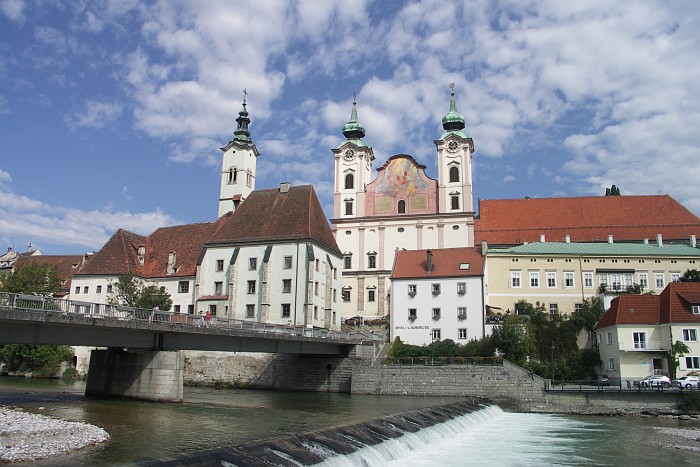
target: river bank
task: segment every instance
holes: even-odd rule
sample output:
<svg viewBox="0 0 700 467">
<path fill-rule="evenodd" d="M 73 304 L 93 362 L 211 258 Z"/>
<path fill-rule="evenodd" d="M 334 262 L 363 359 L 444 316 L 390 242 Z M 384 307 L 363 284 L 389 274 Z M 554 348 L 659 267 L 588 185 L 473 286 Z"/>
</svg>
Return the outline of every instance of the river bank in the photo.
<svg viewBox="0 0 700 467">
<path fill-rule="evenodd" d="M 87 424 L 56 419 L 38 414 L 27 413 L 17 409 L 13 409 L 2 406 L 0 410 L 0 463 L 6 463 L 23 462 L 46 458 L 67 453 L 108 440 L 110 435 L 102 428 Z"/>
</svg>

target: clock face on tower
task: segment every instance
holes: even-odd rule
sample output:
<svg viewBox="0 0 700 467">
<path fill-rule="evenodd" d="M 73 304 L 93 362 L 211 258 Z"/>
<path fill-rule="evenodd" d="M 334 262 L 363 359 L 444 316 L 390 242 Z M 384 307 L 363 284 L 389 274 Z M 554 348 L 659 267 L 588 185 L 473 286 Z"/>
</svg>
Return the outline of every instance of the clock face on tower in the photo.
<svg viewBox="0 0 700 467">
<path fill-rule="evenodd" d="M 459 144 L 455 141 L 451 141 L 448 143 L 447 150 L 450 152 L 454 152 L 458 150 L 459 146 Z"/>
<path fill-rule="evenodd" d="M 351 149 L 349 149 L 345 151 L 344 155 L 344 159 L 349 161 L 353 159 L 354 157 L 354 151 Z"/>
</svg>

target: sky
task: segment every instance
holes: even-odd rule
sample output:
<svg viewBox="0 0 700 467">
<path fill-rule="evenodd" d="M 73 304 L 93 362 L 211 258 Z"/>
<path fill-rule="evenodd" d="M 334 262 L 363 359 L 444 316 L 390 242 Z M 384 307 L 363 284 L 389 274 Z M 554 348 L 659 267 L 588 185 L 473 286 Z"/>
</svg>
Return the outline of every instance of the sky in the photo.
<svg viewBox="0 0 700 467">
<path fill-rule="evenodd" d="M 329 218 L 333 212 L 333 149 L 343 140 L 341 128 L 348 121 L 356 93 L 358 118 L 366 130 L 365 143 L 373 147 L 376 169 L 394 154 L 407 153 L 426 166 L 427 175 L 437 179 L 435 140 L 442 134 L 441 119 L 449 110 L 450 83 L 455 83 L 457 109 L 466 117 L 466 132 L 475 142 L 473 187 L 475 199 L 603 195 L 613 183 L 626 195 L 668 194 L 700 216 L 700 6 L 696 1 L 522 0 L 425 1 L 369 0 L 142 1 L 132 0 L 0 0 L 0 255 L 8 246 L 25 252 L 30 244 L 44 254 L 79 254 L 98 250 L 119 227 L 145 236 L 163 226 L 216 220 L 223 146 L 232 139 L 245 88 L 251 133 L 258 150 L 256 189 L 273 188 L 286 181 L 296 185 L 312 183 Z"/>
</svg>

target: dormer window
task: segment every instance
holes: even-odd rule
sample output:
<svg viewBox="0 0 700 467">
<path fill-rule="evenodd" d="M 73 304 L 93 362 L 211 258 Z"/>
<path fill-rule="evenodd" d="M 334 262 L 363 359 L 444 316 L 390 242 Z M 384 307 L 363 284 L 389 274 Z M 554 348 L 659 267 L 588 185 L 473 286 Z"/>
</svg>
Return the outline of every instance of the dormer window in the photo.
<svg viewBox="0 0 700 467">
<path fill-rule="evenodd" d="M 692 313 L 696 315 L 700 314 L 700 305 L 692 305 L 691 310 L 692 308 Z"/>
<path fill-rule="evenodd" d="M 143 266 L 145 262 L 145 246 L 143 245 L 139 245 L 137 249 L 137 259 L 140 265 Z"/>
<path fill-rule="evenodd" d="M 175 265 L 176 260 L 176 256 L 175 252 L 170 252 L 168 257 L 168 261 L 166 269 L 166 274 L 173 274 L 176 272 Z"/>
</svg>

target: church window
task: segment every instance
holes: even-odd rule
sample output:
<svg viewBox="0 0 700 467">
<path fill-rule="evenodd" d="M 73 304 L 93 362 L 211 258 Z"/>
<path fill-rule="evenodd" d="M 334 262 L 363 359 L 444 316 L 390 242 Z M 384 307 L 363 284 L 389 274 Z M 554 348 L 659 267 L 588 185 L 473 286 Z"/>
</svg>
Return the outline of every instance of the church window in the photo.
<svg viewBox="0 0 700 467">
<path fill-rule="evenodd" d="M 458 209 L 460 208 L 459 203 L 459 195 L 452 195 L 451 198 L 451 209 Z"/>
<path fill-rule="evenodd" d="M 354 187 L 354 176 L 352 173 L 348 173 L 345 177 L 345 189 L 353 189 Z"/>
<path fill-rule="evenodd" d="M 345 202 L 345 214 L 348 215 L 352 215 L 353 213 L 353 203 L 351 200 Z"/>
<path fill-rule="evenodd" d="M 346 255 L 345 257 L 344 255 L 344 269 L 351 269 L 352 267 L 352 258 L 350 255 Z"/>
<path fill-rule="evenodd" d="M 235 184 L 237 181 L 237 175 L 238 169 L 236 168 L 230 168 L 228 174 L 228 184 Z"/>
<path fill-rule="evenodd" d="M 247 172 L 246 181 L 246 183 L 248 187 L 252 187 L 252 184 L 253 176 L 249 169 Z"/>
<path fill-rule="evenodd" d="M 375 302 L 375 290 L 369 290 L 368 293 L 368 302 Z"/>
<path fill-rule="evenodd" d="M 459 172 L 459 167 L 455 166 L 452 166 L 449 171 L 449 181 L 452 182 L 458 182 L 460 181 Z"/>
<path fill-rule="evenodd" d="M 376 268 L 376 258 L 377 260 L 376 254 L 371 254 L 369 255 L 368 256 L 368 268 L 372 268 L 370 269 Z"/>
<path fill-rule="evenodd" d="M 399 200 L 398 203 L 398 213 L 402 214 L 406 212 L 406 205 L 405 200 Z"/>
</svg>

